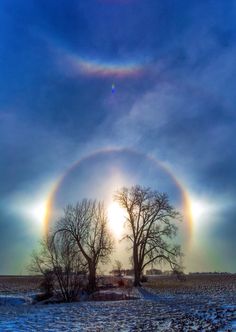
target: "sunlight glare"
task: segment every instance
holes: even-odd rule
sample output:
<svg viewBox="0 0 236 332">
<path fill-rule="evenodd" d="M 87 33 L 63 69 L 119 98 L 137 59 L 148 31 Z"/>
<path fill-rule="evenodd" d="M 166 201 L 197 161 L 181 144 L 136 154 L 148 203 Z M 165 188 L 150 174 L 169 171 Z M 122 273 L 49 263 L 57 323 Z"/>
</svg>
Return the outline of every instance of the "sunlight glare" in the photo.
<svg viewBox="0 0 236 332">
<path fill-rule="evenodd" d="M 191 204 L 191 212 L 194 220 L 196 221 L 203 216 L 206 211 L 206 207 L 205 204 L 199 201 L 192 201 Z"/>
<path fill-rule="evenodd" d="M 208 223 L 209 225 L 209 220 L 210 214 L 212 210 L 212 206 L 211 205 L 207 200 L 191 199 L 191 214 L 195 231 L 202 229 L 203 225 L 205 227 Z"/>
<path fill-rule="evenodd" d="M 47 209 L 47 204 L 45 202 L 41 202 L 41 203 L 35 205 L 31 207 L 30 212 L 31 215 L 37 223 L 42 224 L 44 221 L 46 215 Z"/>
<path fill-rule="evenodd" d="M 108 216 L 109 226 L 113 234 L 118 238 L 120 238 L 122 235 L 124 225 L 125 217 L 125 213 L 124 209 L 121 208 L 117 202 L 112 202 L 108 207 Z"/>
</svg>

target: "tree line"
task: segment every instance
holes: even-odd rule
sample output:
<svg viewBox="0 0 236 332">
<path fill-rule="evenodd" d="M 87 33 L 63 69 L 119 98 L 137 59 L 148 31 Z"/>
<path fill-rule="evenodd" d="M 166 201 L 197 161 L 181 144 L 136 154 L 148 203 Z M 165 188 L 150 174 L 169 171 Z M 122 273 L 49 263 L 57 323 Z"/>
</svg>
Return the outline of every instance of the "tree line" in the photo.
<svg viewBox="0 0 236 332">
<path fill-rule="evenodd" d="M 64 301 L 70 302 L 77 298 L 81 288 L 81 277 L 85 275 L 88 292 L 94 292 L 97 288 L 97 273 L 99 264 L 106 264 L 114 249 L 114 243 L 112 235 L 108 227 L 108 219 L 104 203 L 94 200 L 84 199 L 74 205 L 67 205 L 62 216 L 48 232 L 47 236 L 41 241 L 40 249 L 32 254 L 31 270 L 41 273 L 44 277 L 44 281 L 48 288 L 47 292 L 51 295 L 57 291 Z M 182 255 L 180 246 L 173 244 L 172 239 L 176 236 L 177 228 L 174 222 L 181 219 L 179 212 L 170 204 L 167 194 L 156 191 L 149 188 L 137 185 L 129 188 L 124 187 L 115 193 L 114 199 L 126 212 L 126 226 L 127 231 L 124 237 L 131 245 L 131 260 L 134 273 L 134 286 L 140 286 L 142 273 L 148 264 L 168 263 L 173 270 L 177 271 L 181 269 L 180 260 Z"/>
</svg>

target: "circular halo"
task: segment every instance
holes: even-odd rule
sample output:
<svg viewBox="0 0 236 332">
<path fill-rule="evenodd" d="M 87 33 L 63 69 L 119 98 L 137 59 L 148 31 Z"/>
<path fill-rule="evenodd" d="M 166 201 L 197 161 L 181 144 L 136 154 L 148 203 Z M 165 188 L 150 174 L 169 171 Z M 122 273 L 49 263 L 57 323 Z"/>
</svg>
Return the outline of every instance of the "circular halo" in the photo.
<svg viewBox="0 0 236 332">
<path fill-rule="evenodd" d="M 187 243 L 191 242 L 193 230 L 193 224 L 191 212 L 191 203 L 189 195 L 187 191 L 183 185 L 166 165 L 152 156 L 130 149 L 117 149 L 104 149 L 96 151 L 84 157 L 72 164 L 56 182 L 53 187 L 48 197 L 47 202 L 47 211 L 44 222 L 45 228 L 45 232 L 47 233 L 51 222 L 53 218 L 53 211 L 56 200 L 60 193 L 60 191 L 63 186 L 72 174 L 77 171 L 80 167 L 89 163 L 95 164 L 96 158 L 101 159 L 109 157 L 112 160 L 114 156 L 117 157 L 121 156 L 124 154 L 130 157 L 135 158 L 141 162 L 149 162 L 155 167 L 163 172 L 162 176 L 164 175 L 172 182 L 179 192 L 181 199 L 184 221 L 184 227 L 186 234 Z M 103 176 L 109 176 L 107 173 Z M 107 171 L 104 169 L 104 173 Z M 137 165 L 138 170 L 139 165 Z M 71 184 L 71 178 L 70 181 Z"/>
</svg>

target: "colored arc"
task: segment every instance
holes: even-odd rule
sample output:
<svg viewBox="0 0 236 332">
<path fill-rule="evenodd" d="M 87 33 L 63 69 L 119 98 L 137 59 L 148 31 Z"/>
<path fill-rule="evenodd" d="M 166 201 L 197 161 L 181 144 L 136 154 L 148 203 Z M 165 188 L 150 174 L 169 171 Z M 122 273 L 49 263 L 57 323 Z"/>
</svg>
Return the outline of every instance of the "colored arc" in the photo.
<svg viewBox="0 0 236 332">
<path fill-rule="evenodd" d="M 76 71 L 87 75 L 100 76 L 105 76 L 103 77 L 110 76 L 123 77 L 132 76 L 136 76 L 140 74 L 142 70 L 142 68 L 140 64 L 128 62 L 123 64 L 121 63 L 108 61 L 106 62 L 99 60 L 91 60 L 72 54 L 67 54 L 66 58 L 69 63 Z"/>
<path fill-rule="evenodd" d="M 52 50 L 56 55 L 58 62 L 63 69 L 72 70 L 74 75 L 77 74 L 81 74 L 89 76 L 108 77 L 112 76 L 119 78 L 131 77 L 139 76 L 143 71 L 144 63 L 137 61 L 132 61 L 124 60 L 126 61 L 118 60 L 115 61 L 103 59 L 97 59 L 86 56 L 82 56 L 72 51 L 65 48 L 60 47 L 56 47 L 52 48 L 52 44 L 51 46 Z"/>
<path fill-rule="evenodd" d="M 60 188 L 63 183 L 64 179 L 84 161 L 88 161 L 92 158 L 98 156 L 102 154 L 108 155 L 115 152 L 120 153 L 124 152 L 125 153 L 130 153 L 135 155 L 141 158 L 145 158 L 153 162 L 156 166 L 161 168 L 173 181 L 179 190 L 181 194 L 182 201 L 183 207 L 183 211 L 185 223 L 185 227 L 188 235 L 188 243 L 190 243 L 192 238 L 193 232 L 193 220 L 191 212 L 191 201 L 188 193 L 184 186 L 177 178 L 170 169 L 163 163 L 152 156 L 130 149 L 118 149 L 104 149 L 98 150 L 84 157 L 72 164 L 72 166 L 67 169 L 64 174 L 61 175 L 54 185 L 47 199 L 47 206 L 46 213 L 44 221 L 45 231 L 47 233 L 49 229 L 50 220 L 51 220 L 53 206 L 56 194 Z"/>
</svg>

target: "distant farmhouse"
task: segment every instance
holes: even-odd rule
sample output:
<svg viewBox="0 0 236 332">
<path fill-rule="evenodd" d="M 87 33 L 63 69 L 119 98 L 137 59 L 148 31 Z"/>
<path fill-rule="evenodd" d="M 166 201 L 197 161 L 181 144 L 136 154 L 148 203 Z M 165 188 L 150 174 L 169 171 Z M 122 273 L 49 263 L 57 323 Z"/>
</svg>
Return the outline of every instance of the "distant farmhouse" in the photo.
<svg viewBox="0 0 236 332">
<path fill-rule="evenodd" d="M 163 275 L 168 276 L 169 276 L 173 275 L 173 271 L 171 270 L 167 270 L 163 272 Z"/>
<path fill-rule="evenodd" d="M 163 272 L 159 269 L 153 269 L 155 268 L 148 270 L 146 271 L 146 275 L 161 275 L 162 273 Z"/>
<path fill-rule="evenodd" d="M 123 269 L 119 270 L 117 269 L 113 269 L 113 270 L 109 272 L 112 275 L 116 277 L 125 276 L 133 276 L 134 274 L 134 270 L 132 269 Z"/>
<path fill-rule="evenodd" d="M 193 276 L 198 275 L 196 276 L 201 275 L 229 275 L 232 273 L 228 272 L 218 272 L 214 271 L 216 272 L 189 272 L 189 275 Z"/>
</svg>

